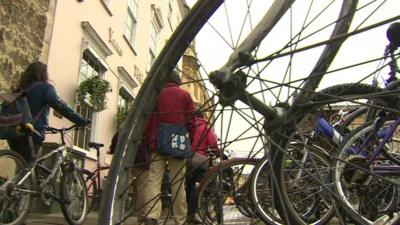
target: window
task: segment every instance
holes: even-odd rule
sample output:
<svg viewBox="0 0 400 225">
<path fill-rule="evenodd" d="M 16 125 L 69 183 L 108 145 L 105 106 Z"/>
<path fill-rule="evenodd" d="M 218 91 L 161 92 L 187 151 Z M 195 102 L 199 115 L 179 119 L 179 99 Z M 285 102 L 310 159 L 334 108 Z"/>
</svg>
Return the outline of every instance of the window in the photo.
<svg viewBox="0 0 400 225">
<path fill-rule="evenodd" d="M 154 62 L 155 61 L 157 49 L 158 33 L 154 24 L 153 22 L 150 28 L 150 33 L 149 50 L 148 67 L 148 69 L 149 71 Z"/>
<path fill-rule="evenodd" d="M 81 82 L 93 76 L 102 75 L 105 71 L 99 61 L 95 57 L 89 50 L 85 50 L 83 53 L 82 59 L 80 67 L 79 82 Z M 76 131 L 74 135 L 74 145 L 84 149 L 86 148 L 91 138 L 92 130 L 91 126 L 87 126 L 82 129 Z M 84 104 L 77 105 L 76 111 L 84 117 L 93 121 L 93 110 L 89 106 Z"/>
<path fill-rule="evenodd" d="M 173 16 L 173 0 L 171 0 L 169 1 L 168 10 L 168 14 L 167 18 L 171 29 L 172 30 L 174 29 Z"/>
<path fill-rule="evenodd" d="M 161 30 L 163 27 L 163 21 L 161 13 L 161 10 L 153 4 L 151 7 L 152 7 L 152 19 L 150 28 L 149 41 L 149 53 L 147 69 L 149 71 L 155 60 L 157 53 L 157 43 L 159 38 L 159 34 Z"/>
<path fill-rule="evenodd" d="M 126 111 L 132 104 L 134 100 L 134 96 L 133 91 L 138 85 L 133 78 L 133 77 L 123 66 L 119 66 L 118 69 L 118 73 L 120 81 L 119 86 L 118 99 L 118 103 L 117 107 L 118 111 L 117 120 L 117 125 L 118 125 L 124 120 L 121 120 L 121 115 L 125 115 L 126 117 Z"/>
<path fill-rule="evenodd" d="M 84 52 L 82 61 L 80 69 L 80 73 L 79 82 L 81 82 L 91 77 L 99 75 L 100 67 L 100 65 L 90 58 L 91 58 L 89 50 L 85 50 Z"/>
<path fill-rule="evenodd" d="M 133 102 L 134 98 L 133 97 L 124 87 L 120 88 L 119 92 L 118 107 L 118 111 L 121 111 L 126 110 L 130 107 Z"/>
<path fill-rule="evenodd" d="M 83 149 L 85 149 L 88 145 L 89 140 L 90 142 L 92 130 L 90 126 L 85 126 L 84 128 L 76 130 L 74 134 L 74 145 L 75 145 Z M 76 111 L 78 113 L 84 117 L 90 119 L 92 118 L 93 114 L 93 110 L 92 110 L 86 105 L 78 105 Z"/>
<path fill-rule="evenodd" d="M 124 34 L 130 44 L 134 49 L 135 46 L 135 41 L 137 24 L 138 8 L 138 0 L 128 0 L 128 6 L 126 22 L 125 23 Z"/>
</svg>

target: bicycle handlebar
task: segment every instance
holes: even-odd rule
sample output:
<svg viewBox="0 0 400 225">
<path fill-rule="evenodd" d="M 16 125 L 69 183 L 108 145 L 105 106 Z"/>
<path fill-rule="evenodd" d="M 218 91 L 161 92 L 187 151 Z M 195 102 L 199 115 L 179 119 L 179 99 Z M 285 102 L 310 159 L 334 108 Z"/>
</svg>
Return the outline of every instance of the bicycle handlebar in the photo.
<svg viewBox="0 0 400 225">
<path fill-rule="evenodd" d="M 46 132 L 53 134 L 54 134 L 67 131 L 74 129 L 77 129 L 81 127 L 81 126 L 76 125 L 78 124 L 73 124 L 72 126 L 65 128 L 66 127 L 61 128 L 47 127 L 46 128 Z"/>
</svg>

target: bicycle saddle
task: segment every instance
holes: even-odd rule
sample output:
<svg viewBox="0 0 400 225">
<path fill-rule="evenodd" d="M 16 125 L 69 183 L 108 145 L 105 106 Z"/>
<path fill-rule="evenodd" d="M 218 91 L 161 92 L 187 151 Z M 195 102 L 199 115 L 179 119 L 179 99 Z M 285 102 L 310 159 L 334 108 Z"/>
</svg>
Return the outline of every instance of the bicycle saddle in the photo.
<svg viewBox="0 0 400 225">
<path fill-rule="evenodd" d="M 94 148 L 98 150 L 102 147 L 104 147 L 104 144 L 95 142 L 89 142 L 88 145 L 90 148 Z"/>
</svg>

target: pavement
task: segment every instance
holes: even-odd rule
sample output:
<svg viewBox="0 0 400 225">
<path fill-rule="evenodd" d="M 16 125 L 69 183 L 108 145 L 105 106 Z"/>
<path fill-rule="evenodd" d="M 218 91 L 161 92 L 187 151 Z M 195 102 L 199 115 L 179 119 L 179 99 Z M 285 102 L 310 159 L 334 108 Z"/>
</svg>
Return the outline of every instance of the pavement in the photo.
<svg viewBox="0 0 400 225">
<path fill-rule="evenodd" d="M 62 213 L 43 214 L 39 213 L 34 213 L 29 216 L 27 220 L 25 221 L 26 225 L 69 225 L 65 220 Z M 91 212 L 88 216 L 84 224 L 85 225 L 97 225 L 98 223 L 98 213 L 96 212 Z M 134 216 L 127 219 L 129 220 L 125 221 L 124 225 L 136 225 L 138 224 L 136 219 Z M 164 225 L 174 225 L 174 224 L 171 219 Z"/>
<path fill-rule="evenodd" d="M 58 225 L 68 225 L 68 224 L 65 220 L 62 213 L 43 214 L 37 213 L 33 213 L 29 215 L 27 220 L 25 221 L 26 225 L 43 225 L 47 224 Z M 84 224 L 87 225 L 97 225 L 97 213 L 90 213 L 87 218 Z"/>
<path fill-rule="evenodd" d="M 34 213 L 30 215 L 26 221 L 26 225 L 68 225 L 68 224 L 65 220 L 62 213 L 44 214 Z M 98 223 L 98 213 L 96 212 L 91 212 L 88 216 L 84 224 L 85 225 L 97 225 Z M 137 225 L 136 219 L 135 217 L 131 217 L 123 224 L 126 225 Z M 243 222 L 235 222 L 231 223 L 228 223 L 228 225 L 247 225 L 251 223 L 249 222 L 250 223 Z M 333 225 L 337 225 L 340 223 L 336 220 L 334 219 L 328 224 Z M 170 220 L 164 225 L 174 225 L 174 223 Z M 251 224 L 262 225 L 263 223 L 259 221 Z"/>
<path fill-rule="evenodd" d="M 65 220 L 62 213 L 53 213 L 49 214 L 41 213 L 32 213 L 32 215 L 31 213 L 26 221 L 25 220 L 26 225 L 68 225 L 68 224 Z M 97 225 L 98 223 L 98 213 L 96 212 L 91 212 L 88 216 L 84 224 L 85 225 Z M 125 225 L 137 225 L 136 217 L 133 216 L 128 219 L 124 224 Z M 233 221 L 230 223 L 224 223 L 227 225 L 246 225 L 250 224 L 250 222 L 237 221 Z M 168 220 L 166 224 L 162 223 L 164 225 L 174 225 L 173 221 L 172 220 Z M 260 225 L 264 223 L 256 222 L 258 223 L 253 223 L 251 224 L 255 224 Z"/>
<path fill-rule="evenodd" d="M 34 213 L 30 215 L 26 221 L 26 225 L 68 225 L 62 213 L 42 214 L 38 213 Z M 85 222 L 84 225 L 97 225 L 98 223 L 98 213 L 96 212 L 93 212 L 89 213 Z M 133 225 L 137 224 L 136 221 L 136 217 L 131 217 L 123 224 L 129 225 Z"/>
</svg>

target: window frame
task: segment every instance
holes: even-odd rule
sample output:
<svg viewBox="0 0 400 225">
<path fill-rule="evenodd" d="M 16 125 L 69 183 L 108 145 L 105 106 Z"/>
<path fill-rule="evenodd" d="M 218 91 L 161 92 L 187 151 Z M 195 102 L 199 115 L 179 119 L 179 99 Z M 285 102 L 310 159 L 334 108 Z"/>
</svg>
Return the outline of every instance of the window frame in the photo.
<svg viewBox="0 0 400 225">
<path fill-rule="evenodd" d="M 131 47 L 131 48 L 135 49 L 136 39 L 136 34 L 138 22 L 138 15 L 139 1 L 137 0 L 128 0 L 127 13 L 127 14 L 124 25 L 124 30 L 123 34 L 128 43 Z"/>
</svg>

